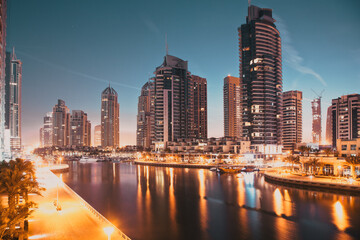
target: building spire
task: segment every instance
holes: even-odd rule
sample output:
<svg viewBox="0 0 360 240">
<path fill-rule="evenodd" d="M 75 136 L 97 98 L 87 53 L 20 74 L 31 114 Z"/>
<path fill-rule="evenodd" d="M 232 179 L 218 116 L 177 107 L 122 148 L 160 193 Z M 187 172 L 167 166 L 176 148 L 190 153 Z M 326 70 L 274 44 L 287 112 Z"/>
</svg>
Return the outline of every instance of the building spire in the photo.
<svg viewBox="0 0 360 240">
<path fill-rule="evenodd" d="M 166 57 L 168 54 L 168 49 L 167 36 L 167 32 L 165 35 L 165 41 L 166 53 Z"/>
<path fill-rule="evenodd" d="M 248 5 L 250 8 L 251 4 L 251 0 L 248 0 Z"/>
</svg>

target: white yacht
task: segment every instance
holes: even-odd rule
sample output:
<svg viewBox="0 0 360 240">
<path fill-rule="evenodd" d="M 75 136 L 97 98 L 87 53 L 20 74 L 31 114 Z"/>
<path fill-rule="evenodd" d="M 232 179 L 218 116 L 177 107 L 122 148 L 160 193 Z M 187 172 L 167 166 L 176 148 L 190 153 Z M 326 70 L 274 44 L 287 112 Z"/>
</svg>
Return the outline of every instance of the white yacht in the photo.
<svg viewBox="0 0 360 240">
<path fill-rule="evenodd" d="M 97 162 L 98 159 L 94 158 L 89 158 L 88 156 L 84 156 L 78 161 L 81 163 L 92 163 Z"/>
</svg>

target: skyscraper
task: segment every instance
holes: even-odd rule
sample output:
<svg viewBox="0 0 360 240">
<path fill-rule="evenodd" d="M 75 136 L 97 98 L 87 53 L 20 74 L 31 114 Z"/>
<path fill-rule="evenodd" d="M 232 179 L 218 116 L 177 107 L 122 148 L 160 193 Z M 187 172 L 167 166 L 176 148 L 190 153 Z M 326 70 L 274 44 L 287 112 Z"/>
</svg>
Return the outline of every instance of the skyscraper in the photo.
<svg viewBox="0 0 360 240">
<path fill-rule="evenodd" d="M 326 128 L 326 144 L 332 144 L 332 105 L 330 105 L 327 110 Z"/>
<path fill-rule="evenodd" d="M 91 142 L 91 125 L 87 118 L 87 114 L 80 110 L 73 110 L 70 119 L 70 145 L 73 146 L 90 146 Z"/>
<path fill-rule="evenodd" d="M 101 125 L 96 125 L 94 128 L 94 146 L 96 147 L 101 146 Z"/>
<path fill-rule="evenodd" d="M 0 157 L 3 158 L 4 156 L 4 140 L 5 134 L 4 136 L 5 128 L 5 69 L 6 47 L 6 19 L 7 1 L 5 0 L 0 0 L 0 55 Z"/>
<path fill-rule="evenodd" d="M 43 126 L 40 131 L 40 142 L 42 147 L 49 147 L 53 145 L 52 142 L 53 144 L 53 114 L 52 112 L 48 112 L 44 117 L 43 122 Z"/>
<path fill-rule="evenodd" d="M 360 94 L 351 94 L 349 95 L 345 95 L 338 98 L 332 100 L 332 144 L 335 148 L 337 139 L 350 140 L 357 138 L 360 138 Z"/>
<path fill-rule="evenodd" d="M 164 147 L 168 141 L 177 141 L 178 139 L 193 138 L 194 134 L 193 129 L 194 125 L 193 112 L 193 92 L 192 90 L 193 86 L 188 69 L 188 62 L 176 57 L 167 54 L 162 65 L 156 68 L 154 80 L 154 95 L 155 101 L 154 124 L 154 140 L 157 142 L 158 146 Z"/>
<path fill-rule="evenodd" d="M 284 150 L 294 150 L 296 143 L 301 143 L 302 139 L 302 91 L 288 91 L 283 93 L 283 142 Z"/>
<path fill-rule="evenodd" d="M 116 91 L 109 85 L 102 93 L 101 98 L 101 146 L 104 147 L 116 148 L 119 147 L 119 110 L 118 95 Z"/>
<path fill-rule="evenodd" d="M 137 133 L 136 138 L 137 142 L 137 146 L 140 146 L 144 148 L 149 148 L 152 143 L 152 126 L 153 124 L 152 117 L 153 99 L 152 94 L 154 85 L 154 81 L 149 81 L 143 85 L 141 90 L 141 94 L 138 99 L 138 104 L 137 127 Z"/>
<path fill-rule="evenodd" d="M 281 145 L 282 135 L 282 70 L 281 41 L 280 34 L 274 23 L 275 21 L 272 16 L 272 9 L 261 8 L 251 5 L 248 8 L 248 15 L 246 18 L 246 24 L 242 24 L 238 29 L 239 37 L 240 65 L 240 92 L 241 132 L 242 137 L 251 140 L 252 144 L 276 144 Z"/>
<path fill-rule="evenodd" d="M 22 75 L 22 62 L 16 58 L 15 51 L 14 48 L 12 53 L 6 52 L 6 65 L 5 88 L 5 128 L 10 130 L 10 141 L 11 151 L 17 151 L 21 149 L 21 97 Z"/>
<path fill-rule="evenodd" d="M 241 137 L 240 126 L 240 79 L 236 77 L 228 76 L 224 78 L 223 96 L 224 100 L 224 137 Z"/>
<path fill-rule="evenodd" d="M 197 139 L 207 139 L 207 82 L 206 78 L 203 78 L 195 75 L 191 75 L 191 80 L 193 83 L 193 104 L 194 112 L 193 110 L 194 122 L 193 128 L 194 132 L 194 137 Z"/>
<path fill-rule="evenodd" d="M 68 107 L 65 105 L 65 101 L 59 99 L 57 104 L 54 106 L 53 111 L 53 146 L 57 146 L 62 147 L 68 146 L 70 143 L 70 115 Z"/>
<path fill-rule="evenodd" d="M 322 133 L 321 124 L 321 97 L 317 97 L 319 98 L 315 98 L 311 103 L 312 111 L 312 133 L 313 143 L 316 143 L 321 144 L 321 131 Z"/>
</svg>

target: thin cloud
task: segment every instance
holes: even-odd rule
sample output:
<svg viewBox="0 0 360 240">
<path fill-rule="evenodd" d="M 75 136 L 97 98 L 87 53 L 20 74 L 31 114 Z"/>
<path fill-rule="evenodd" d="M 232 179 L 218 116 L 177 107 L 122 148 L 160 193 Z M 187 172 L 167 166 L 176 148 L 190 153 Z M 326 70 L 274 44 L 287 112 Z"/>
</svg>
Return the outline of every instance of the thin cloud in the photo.
<svg viewBox="0 0 360 240">
<path fill-rule="evenodd" d="M 148 29 L 152 32 L 156 34 L 160 34 L 161 33 L 159 28 L 158 27 L 154 22 L 149 19 L 145 19 L 144 22 Z"/>
<path fill-rule="evenodd" d="M 53 67 L 68 73 L 85 78 L 96 81 L 119 86 L 128 88 L 133 89 L 140 90 L 140 88 L 131 85 L 115 82 L 105 79 L 94 76 L 89 75 L 81 72 L 76 71 L 66 68 L 63 66 L 41 59 L 38 58 L 24 52 L 16 50 L 17 55 L 21 55 L 29 58 L 43 64 Z"/>
<path fill-rule="evenodd" d="M 292 46 L 292 42 L 291 37 L 287 29 L 286 25 L 279 16 L 275 15 L 275 17 L 277 21 L 276 25 L 280 32 L 282 41 L 283 57 L 283 58 L 288 65 L 294 69 L 304 74 L 308 74 L 311 75 L 317 79 L 323 86 L 327 86 L 327 82 L 323 79 L 321 75 L 316 72 L 311 68 L 303 65 L 303 58 L 300 56 L 298 51 Z"/>
</svg>

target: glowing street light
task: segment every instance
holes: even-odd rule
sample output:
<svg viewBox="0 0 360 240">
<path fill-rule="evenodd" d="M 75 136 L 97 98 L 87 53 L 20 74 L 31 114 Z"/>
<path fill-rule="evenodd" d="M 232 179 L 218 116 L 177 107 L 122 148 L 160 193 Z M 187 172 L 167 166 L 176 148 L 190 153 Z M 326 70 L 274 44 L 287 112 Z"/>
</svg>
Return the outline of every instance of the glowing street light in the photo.
<svg viewBox="0 0 360 240">
<path fill-rule="evenodd" d="M 63 158 L 61 157 L 59 157 L 60 164 L 61 166 L 61 162 Z"/>
<path fill-rule="evenodd" d="M 106 227 L 103 228 L 103 229 L 106 234 L 107 234 L 108 238 L 108 240 L 112 239 L 111 238 L 111 234 L 114 232 L 114 228 L 110 226 Z"/>
</svg>

